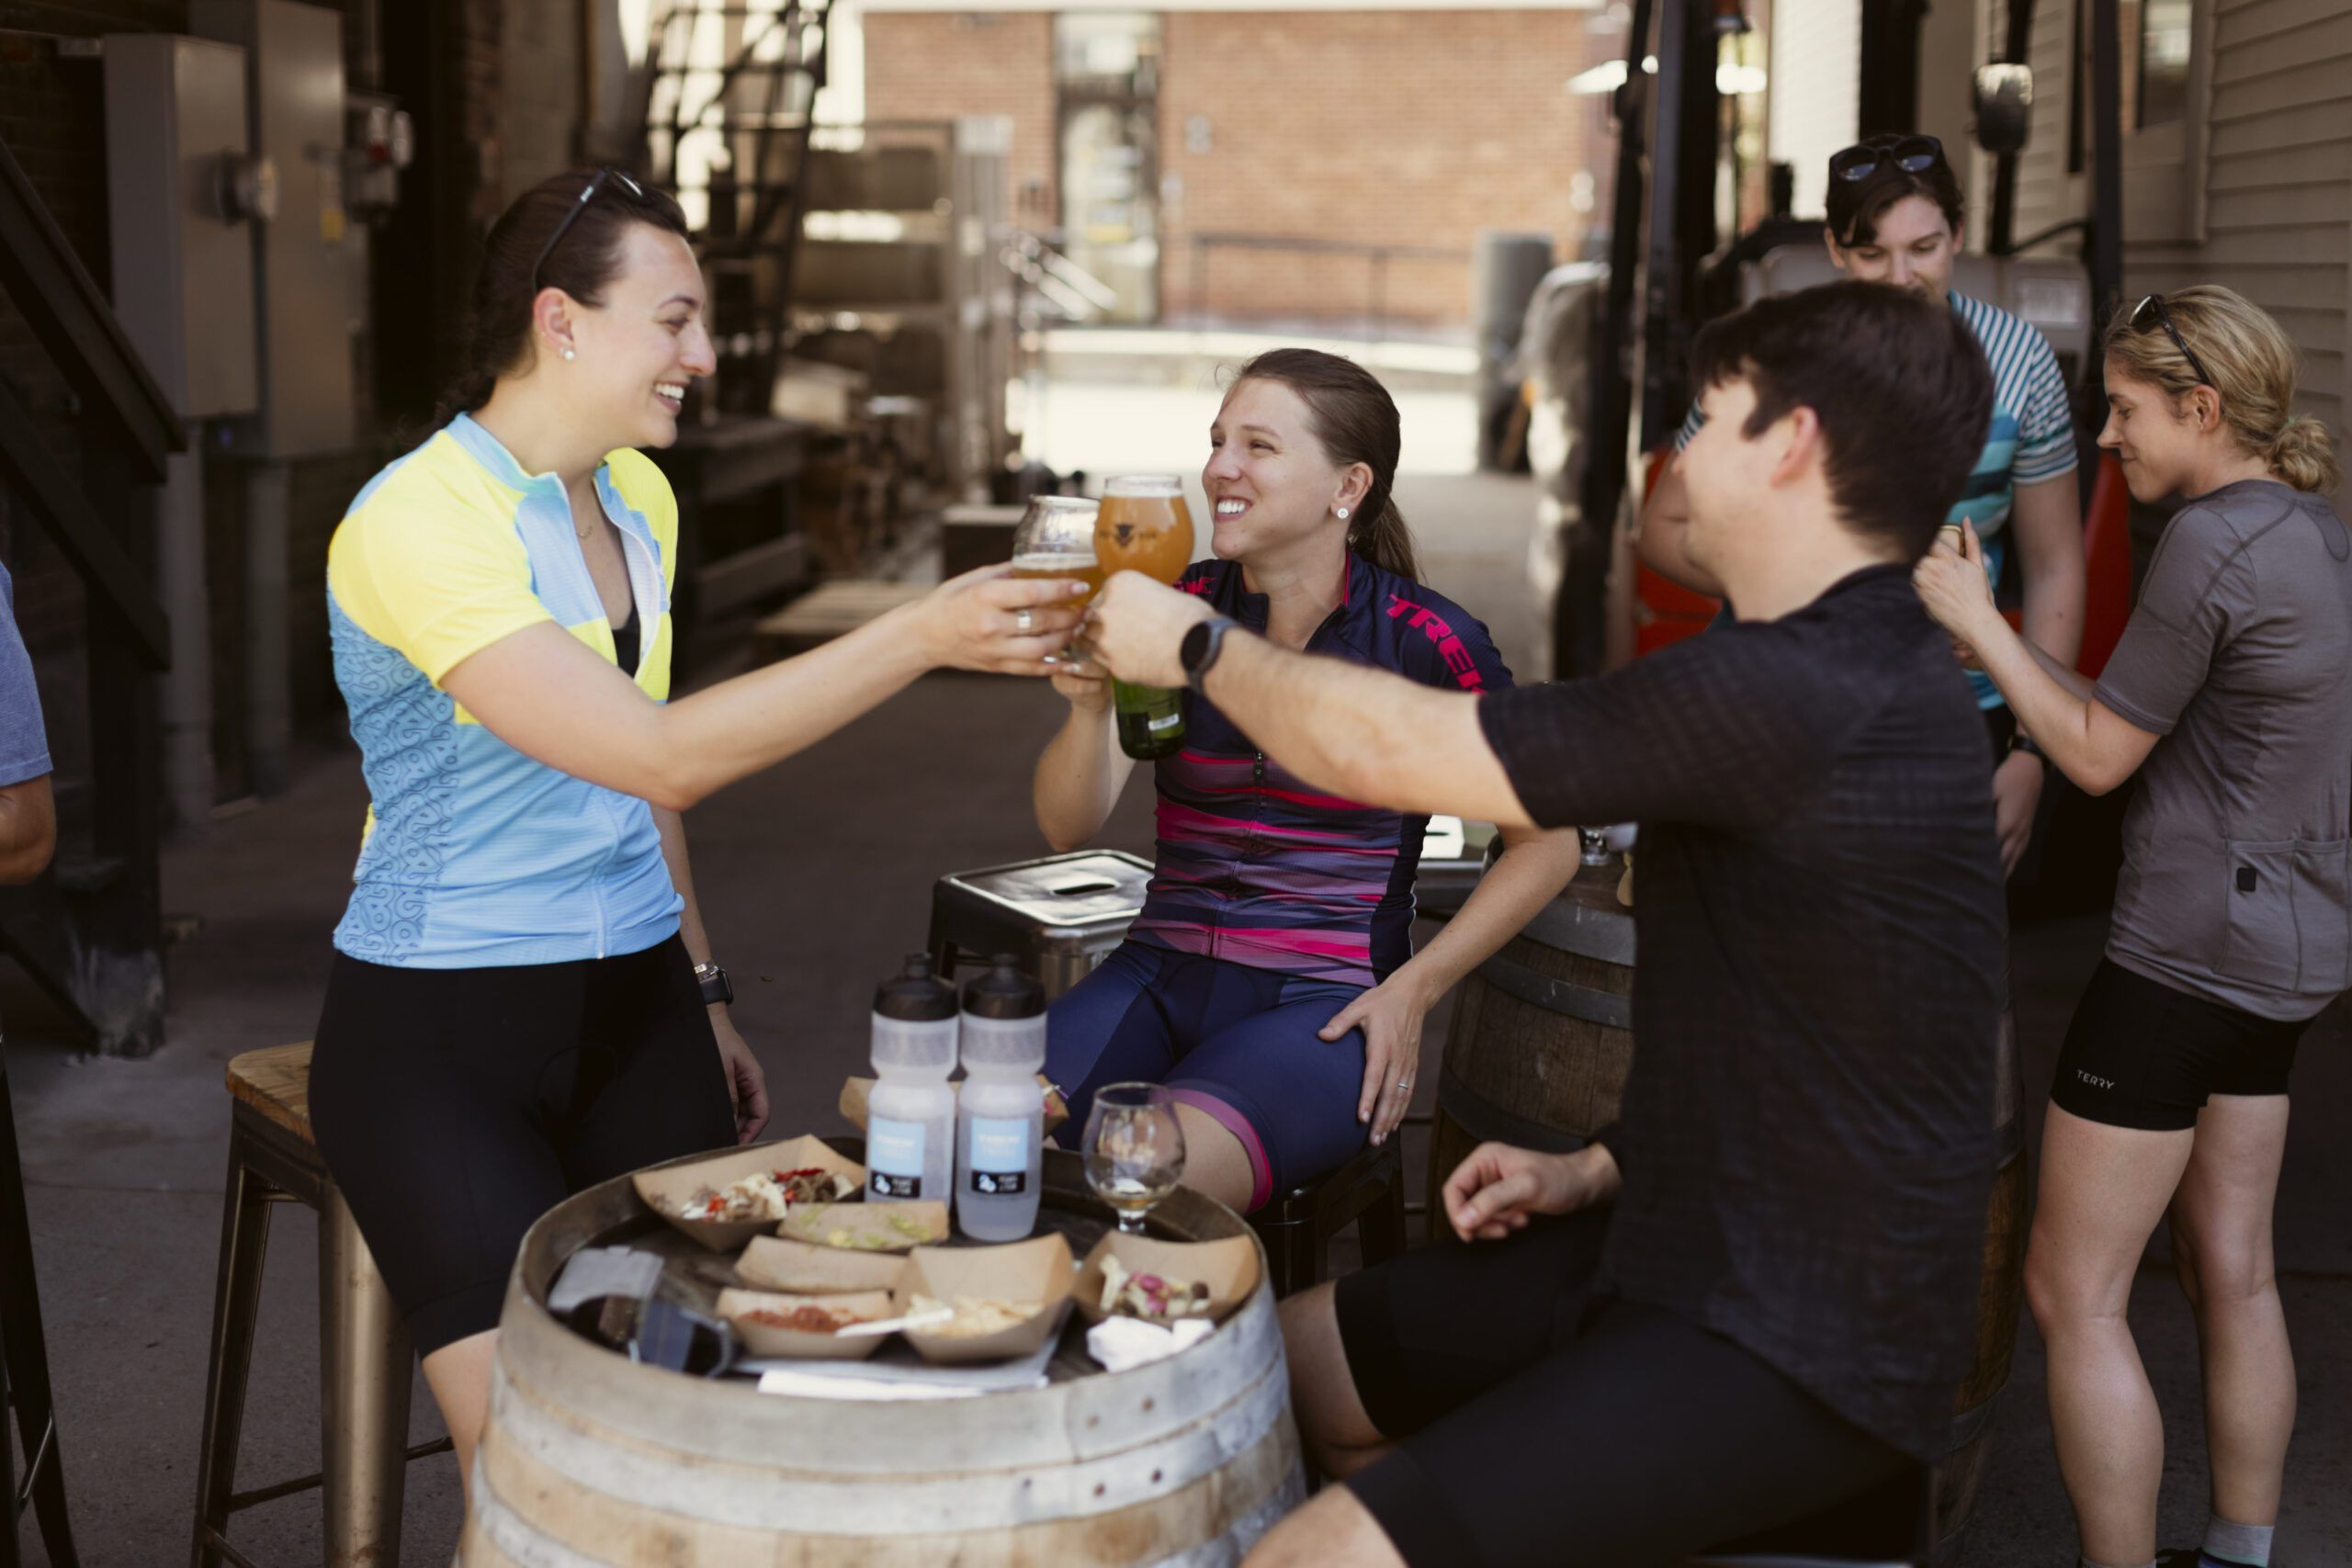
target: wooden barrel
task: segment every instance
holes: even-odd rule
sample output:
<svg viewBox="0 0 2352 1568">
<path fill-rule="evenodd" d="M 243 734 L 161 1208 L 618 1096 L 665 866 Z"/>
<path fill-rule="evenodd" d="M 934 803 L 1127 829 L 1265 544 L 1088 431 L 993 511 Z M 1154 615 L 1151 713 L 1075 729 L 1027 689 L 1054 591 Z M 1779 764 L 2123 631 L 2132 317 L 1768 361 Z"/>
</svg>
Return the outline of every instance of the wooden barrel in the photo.
<svg viewBox="0 0 2352 1568">
<path fill-rule="evenodd" d="M 2026 1159 L 2021 1066 L 2014 1007 L 2005 1001 L 2000 1017 L 1994 1108 L 1998 1161 L 1983 1237 L 1973 1357 L 1956 1397 L 1951 1448 L 1931 1471 L 1928 1512 L 1937 1561 L 1944 1561 L 1970 1515 L 1989 1454 L 1992 1421 L 1998 1396 L 2008 1379 L 2022 1296 L 2022 1270 L 2030 1213 L 2029 1167 Z"/>
<path fill-rule="evenodd" d="M 545 1311 L 546 1292 L 562 1261 L 584 1245 L 659 1244 L 668 1234 L 623 1179 L 590 1190 L 553 1210 L 528 1232 L 503 1307 L 491 1416 L 479 1455 L 459 1560 L 463 1568 L 898 1568 L 1157 1564 L 1204 1568 L 1238 1563 L 1256 1539 L 1305 1495 L 1272 1292 L 1265 1285 L 1211 1337 L 1176 1357 L 1113 1376 L 1073 1363 L 1066 1348 L 1047 1387 L 946 1401 L 864 1403 L 763 1394 L 744 1381 L 707 1382 L 638 1365 L 569 1331 Z M 1154 1224 L 1192 1238 L 1250 1233 L 1236 1215 L 1186 1188 L 1155 1209 Z M 1048 1210 L 1096 1213 L 1075 1155 L 1048 1149 L 1045 1177 Z M 703 1269 L 727 1271 L 713 1254 Z"/>
<path fill-rule="evenodd" d="M 1633 1053 L 1631 989 L 1635 958 L 1633 914 L 1615 898 L 1623 866 L 1612 863 L 1586 868 L 1511 941 L 1459 984 L 1443 1052 L 1432 1129 L 1428 1192 L 1430 1235 L 1448 1235 L 1441 1196 L 1445 1179 L 1478 1143 L 1492 1140 L 1555 1152 L 1572 1150 L 1615 1120 Z"/>
<path fill-rule="evenodd" d="M 1615 898 L 1619 869 L 1587 867 L 1505 947 L 1461 983 L 1443 1053 L 1428 1179 L 1431 1236 L 1449 1236 L 1440 1196 L 1447 1176 L 1478 1143 L 1493 1139 L 1551 1151 L 1572 1150 L 1616 1120 L 1634 1051 L 1631 998 L 1635 946 L 1633 916 Z M 1998 1162 L 1984 1232 L 1973 1358 L 1956 1394 L 1951 1450 L 1931 1470 L 1928 1526 L 1939 1543 L 1951 1543 L 1968 1518 L 1987 1457 L 1993 1409 L 2008 1377 L 2020 1303 L 2029 1202 L 2020 1068 L 2014 1010 L 2005 1002 L 2000 1017 L 1994 1111 Z"/>
</svg>

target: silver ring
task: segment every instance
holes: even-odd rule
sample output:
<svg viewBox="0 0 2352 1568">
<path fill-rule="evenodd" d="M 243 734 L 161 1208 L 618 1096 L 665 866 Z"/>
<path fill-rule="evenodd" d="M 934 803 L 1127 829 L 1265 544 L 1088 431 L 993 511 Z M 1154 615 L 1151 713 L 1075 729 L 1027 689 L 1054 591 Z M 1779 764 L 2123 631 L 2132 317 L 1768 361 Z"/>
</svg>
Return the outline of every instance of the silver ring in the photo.
<svg viewBox="0 0 2352 1568">
<path fill-rule="evenodd" d="M 1396 1081 L 1395 1088 L 1401 1090 L 1408 1090 L 1411 1087 L 1411 1079 L 1401 1079 Z"/>
<path fill-rule="evenodd" d="M 1018 634 L 1026 635 L 1032 631 L 1034 624 L 1032 613 L 1027 607 L 1022 607 L 1015 612 L 1014 624 Z"/>
</svg>

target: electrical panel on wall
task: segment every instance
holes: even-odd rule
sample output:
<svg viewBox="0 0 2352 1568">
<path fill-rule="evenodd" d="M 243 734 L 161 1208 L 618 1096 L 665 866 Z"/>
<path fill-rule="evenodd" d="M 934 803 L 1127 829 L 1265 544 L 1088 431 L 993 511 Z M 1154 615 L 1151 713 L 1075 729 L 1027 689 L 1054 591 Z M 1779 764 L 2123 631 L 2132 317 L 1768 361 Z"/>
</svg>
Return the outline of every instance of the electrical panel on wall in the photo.
<svg viewBox="0 0 2352 1568">
<path fill-rule="evenodd" d="M 241 46 L 250 54 L 249 121 L 255 151 L 275 164 L 278 212 L 256 233 L 254 279 L 260 344 L 260 406 L 254 415 L 224 423 L 226 450 L 240 457 L 279 461 L 347 447 L 355 434 L 353 276 L 365 232 L 349 216 L 345 195 L 346 98 L 341 15 L 298 0 L 191 0 L 190 25 L 195 33 Z"/>
<path fill-rule="evenodd" d="M 103 49 L 113 303 L 125 331 L 176 412 L 187 420 L 249 413 L 258 407 L 254 231 L 275 206 L 272 170 L 252 152 L 247 112 L 247 58 L 244 50 L 211 40 L 165 34 L 110 36 Z"/>
</svg>

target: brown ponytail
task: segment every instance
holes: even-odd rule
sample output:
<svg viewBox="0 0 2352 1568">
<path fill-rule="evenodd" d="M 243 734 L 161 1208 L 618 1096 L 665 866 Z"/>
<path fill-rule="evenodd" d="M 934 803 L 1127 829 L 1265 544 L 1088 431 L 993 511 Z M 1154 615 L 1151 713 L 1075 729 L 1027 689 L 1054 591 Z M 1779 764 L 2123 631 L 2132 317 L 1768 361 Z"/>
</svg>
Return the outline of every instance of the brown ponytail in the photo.
<svg viewBox="0 0 2352 1568">
<path fill-rule="evenodd" d="M 1349 548 L 1373 565 L 1412 581 L 1419 577 L 1411 534 L 1391 495 L 1401 448 L 1401 420 L 1393 400 L 1377 379 L 1351 360 L 1311 349 L 1283 348 L 1263 352 L 1241 367 L 1233 383 L 1261 378 L 1288 387 L 1307 404 L 1310 430 L 1330 458 L 1341 466 L 1363 462 L 1374 475 L 1350 531 Z"/>
<path fill-rule="evenodd" d="M 500 376 L 527 366 L 532 347 L 532 308 L 540 288 L 553 287 L 590 308 L 601 304 L 604 290 L 619 272 L 621 247 L 629 225 L 642 223 L 687 238 L 690 233 L 683 212 L 672 196 L 606 171 L 584 207 L 581 194 L 599 178 L 597 171 L 575 171 L 548 177 L 517 197 L 491 229 L 472 288 L 459 371 L 446 389 L 434 417 L 436 426 L 461 412 L 472 412 L 486 404 Z M 552 250 L 539 255 L 568 216 L 572 220 Z"/>
</svg>

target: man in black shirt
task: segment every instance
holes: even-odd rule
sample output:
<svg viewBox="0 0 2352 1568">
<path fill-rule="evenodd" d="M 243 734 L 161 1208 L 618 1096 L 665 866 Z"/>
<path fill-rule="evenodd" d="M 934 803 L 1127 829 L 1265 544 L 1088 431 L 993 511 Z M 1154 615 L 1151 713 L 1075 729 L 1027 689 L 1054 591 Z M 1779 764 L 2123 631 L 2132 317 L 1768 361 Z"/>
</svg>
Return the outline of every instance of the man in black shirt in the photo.
<svg viewBox="0 0 2352 1568">
<path fill-rule="evenodd" d="M 1470 697 L 1286 651 L 1210 620 L 1205 605 L 1124 573 L 1097 599 L 1092 642 L 1124 680 L 1195 682 L 1281 761 L 1330 793 L 1395 807 L 1551 827 L 1638 818 L 1644 827 L 1634 1060 L 1619 1125 L 1572 1155 L 1483 1145 L 1447 1181 L 1446 1218 L 1472 1247 L 1432 1247 L 1284 1303 L 1295 1400 L 1309 1449 L 1346 1486 L 1327 1489 L 1261 1541 L 1251 1564 L 1647 1564 L 1804 1518 L 1939 1452 L 1970 1349 L 1982 1230 L 1994 1166 L 1994 1051 L 2006 931 L 1993 812 L 1974 701 L 1908 582 L 1983 444 L 1993 392 L 1982 350 L 1949 310 L 1876 285 L 1844 283 L 1767 301 L 1710 327 L 1696 350 L 1708 422 L 1679 459 L 1691 501 L 1689 543 L 1738 604 L 1742 621 L 1599 679 Z"/>
</svg>

